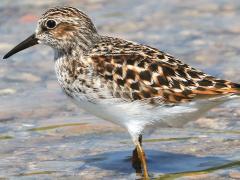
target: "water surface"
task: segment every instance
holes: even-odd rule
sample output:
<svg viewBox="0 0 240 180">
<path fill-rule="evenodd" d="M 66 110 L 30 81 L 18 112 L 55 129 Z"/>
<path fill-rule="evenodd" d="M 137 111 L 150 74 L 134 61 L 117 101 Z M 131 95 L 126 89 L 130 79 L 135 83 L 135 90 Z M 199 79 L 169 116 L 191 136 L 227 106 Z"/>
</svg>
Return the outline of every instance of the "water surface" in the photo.
<svg viewBox="0 0 240 180">
<path fill-rule="evenodd" d="M 0 77 L 0 178 L 21 179 L 64 179 L 68 178 L 83 179 L 135 179 L 136 177 L 130 158 L 134 147 L 125 130 L 108 122 L 95 118 L 72 104 L 62 92 L 57 83 L 54 71 L 53 52 L 49 47 L 37 46 L 18 54 L 6 61 L 1 61 Z M 181 0 L 150 0 L 117 0 L 113 1 L 105 0 L 36 1 L 26 0 L 19 1 L 7 0 L 1 0 L 0 9 L 0 31 L 1 35 L 0 48 L 0 57 L 18 43 L 33 33 L 37 19 L 45 9 L 58 5 L 70 5 L 80 8 L 89 14 L 102 34 L 111 35 L 150 45 L 156 47 L 182 59 L 186 62 L 215 76 L 240 82 L 239 70 L 240 64 L 239 58 L 240 50 L 240 1 L 234 0 L 203 0 L 199 1 Z M 198 120 L 188 124 L 184 129 L 162 129 L 158 128 L 150 135 L 144 135 L 144 146 L 147 154 L 150 173 L 152 177 L 164 179 L 235 179 L 240 178 L 240 118 L 239 99 L 227 103 L 213 110 Z"/>
</svg>

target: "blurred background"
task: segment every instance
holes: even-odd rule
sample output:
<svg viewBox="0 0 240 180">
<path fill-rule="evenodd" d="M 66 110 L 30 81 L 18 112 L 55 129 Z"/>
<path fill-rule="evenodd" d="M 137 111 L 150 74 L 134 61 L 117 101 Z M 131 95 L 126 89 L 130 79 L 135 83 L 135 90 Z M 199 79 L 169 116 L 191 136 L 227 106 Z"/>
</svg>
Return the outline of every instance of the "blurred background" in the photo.
<svg viewBox="0 0 240 180">
<path fill-rule="evenodd" d="M 6 61 L 1 60 L 0 74 L 0 178 L 23 179 L 64 179 L 68 178 L 97 179 L 135 179 L 136 177 L 130 158 L 134 147 L 125 130 L 117 126 L 92 116 L 72 104 L 63 93 L 57 83 L 54 70 L 53 57 L 53 52 L 50 48 L 43 46 L 35 46 L 10 58 Z M 240 82 L 239 70 L 240 64 L 240 0 L 200 0 L 196 1 L 188 0 L 111 0 L 43 0 L 39 1 L 25 0 L 18 1 L 10 0 L 1 0 L 0 7 L 0 57 L 35 31 L 37 20 L 47 8 L 59 5 L 68 5 L 76 7 L 87 13 L 93 20 L 100 34 L 114 36 L 149 45 L 160 49 L 182 59 L 187 63 L 212 75 L 238 82 Z M 200 119 L 186 125 L 185 129 L 157 129 L 151 134 L 144 135 L 144 147 L 147 153 L 150 174 L 154 177 L 164 179 L 235 179 L 240 178 L 240 118 L 239 99 L 227 103 L 211 111 Z"/>
</svg>

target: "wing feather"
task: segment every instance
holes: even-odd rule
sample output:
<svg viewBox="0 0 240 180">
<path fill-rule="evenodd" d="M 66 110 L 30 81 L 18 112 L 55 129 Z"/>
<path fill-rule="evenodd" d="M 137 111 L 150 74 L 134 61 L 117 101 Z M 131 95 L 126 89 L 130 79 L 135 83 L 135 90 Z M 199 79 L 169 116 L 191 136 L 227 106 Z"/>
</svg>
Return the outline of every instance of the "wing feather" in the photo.
<svg viewBox="0 0 240 180">
<path fill-rule="evenodd" d="M 197 97 L 218 95 L 232 93 L 239 93 L 239 85 L 226 80 L 222 80 L 206 74 L 201 71 L 191 67 L 178 59 L 168 54 L 151 47 L 137 44 L 135 43 L 115 38 L 110 38 L 108 39 L 104 38 L 105 40 L 94 47 L 90 56 L 93 65 L 99 76 L 111 83 L 112 94 L 116 97 L 133 100 L 152 99 L 162 99 L 166 102 L 173 103 L 185 102 Z"/>
</svg>

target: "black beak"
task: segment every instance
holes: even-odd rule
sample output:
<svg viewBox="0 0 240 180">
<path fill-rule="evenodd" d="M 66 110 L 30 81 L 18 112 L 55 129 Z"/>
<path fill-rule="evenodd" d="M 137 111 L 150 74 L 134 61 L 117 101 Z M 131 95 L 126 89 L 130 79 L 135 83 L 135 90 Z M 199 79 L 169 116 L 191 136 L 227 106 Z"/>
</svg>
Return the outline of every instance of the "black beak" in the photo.
<svg viewBox="0 0 240 180">
<path fill-rule="evenodd" d="M 22 42 L 15 47 L 4 56 L 3 59 L 6 59 L 15 54 L 25 49 L 40 43 L 38 43 L 38 39 L 35 36 L 35 34 L 32 35 Z"/>
</svg>

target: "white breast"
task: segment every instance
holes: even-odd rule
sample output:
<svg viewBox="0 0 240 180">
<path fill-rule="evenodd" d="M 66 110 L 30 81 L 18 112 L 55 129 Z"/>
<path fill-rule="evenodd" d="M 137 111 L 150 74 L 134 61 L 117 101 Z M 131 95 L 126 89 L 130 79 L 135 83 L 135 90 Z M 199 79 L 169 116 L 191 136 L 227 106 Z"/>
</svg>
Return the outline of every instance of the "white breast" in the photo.
<svg viewBox="0 0 240 180">
<path fill-rule="evenodd" d="M 143 131 L 144 127 L 148 126 L 152 127 L 152 126 L 156 127 L 156 123 L 160 127 L 181 127 L 190 121 L 196 120 L 209 110 L 221 104 L 226 101 L 231 99 L 231 96 L 227 96 L 223 97 L 219 97 L 214 99 L 206 100 L 201 100 L 180 105 L 175 106 L 171 106 L 161 105 L 153 107 L 153 106 L 139 101 L 133 102 L 127 102 L 112 100 L 107 100 L 94 103 L 87 101 L 79 101 L 76 97 L 74 100 L 79 106 L 92 114 L 96 116 L 127 128 L 133 139 L 138 137 L 139 134 Z"/>
</svg>

